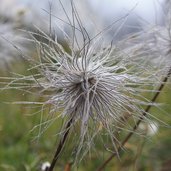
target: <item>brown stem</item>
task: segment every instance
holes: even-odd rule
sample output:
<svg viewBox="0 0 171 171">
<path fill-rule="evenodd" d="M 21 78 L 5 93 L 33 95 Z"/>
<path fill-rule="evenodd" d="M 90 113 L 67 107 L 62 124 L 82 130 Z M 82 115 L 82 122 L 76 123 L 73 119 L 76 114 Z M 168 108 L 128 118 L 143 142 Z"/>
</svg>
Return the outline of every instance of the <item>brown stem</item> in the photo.
<svg viewBox="0 0 171 171">
<path fill-rule="evenodd" d="M 73 118 L 71 118 L 66 125 L 66 131 L 63 136 L 58 145 L 54 156 L 49 169 L 46 171 L 53 171 L 54 168 L 56 163 L 63 148 L 65 143 L 70 130 L 70 128 Z"/>
<path fill-rule="evenodd" d="M 67 163 L 65 167 L 64 171 L 71 171 L 71 169 L 72 163 Z"/>
<path fill-rule="evenodd" d="M 128 134 L 121 144 L 117 150 L 119 152 L 120 152 L 122 148 L 132 136 L 138 127 L 141 122 L 147 114 L 151 108 L 152 106 L 150 103 L 145 110 L 142 114 L 142 115 L 134 126 L 132 131 Z M 156 93 L 153 98 L 152 97 L 151 103 L 154 103 L 159 95 L 160 93 L 163 89 L 168 80 L 168 79 L 171 75 L 171 68 L 170 68 L 167 74 L 164 78 Z M 104 161 L 104 163 L 96 170 L 98 171 L 102 171 L 106 166 L 112 159 L 112 158 L 116 156 L 116 153 L 113 153 L 108 159 Z"/>
</svg>

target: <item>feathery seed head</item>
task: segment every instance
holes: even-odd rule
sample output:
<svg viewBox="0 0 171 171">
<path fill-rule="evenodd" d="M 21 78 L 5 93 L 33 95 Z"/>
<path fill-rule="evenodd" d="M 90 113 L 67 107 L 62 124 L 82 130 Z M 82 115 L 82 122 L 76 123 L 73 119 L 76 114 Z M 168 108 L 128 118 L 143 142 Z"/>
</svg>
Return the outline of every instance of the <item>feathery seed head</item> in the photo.
<svg viewBox="0 0 171 171">
<path fill-rule="evenodd" d="M 148 101 L 143 97 L 142 93 L 146 91 L 150 91 L 151 87 L 147 89 L 147 86 L 153 85 L 156 78 L 155 75 L 151 75 L 151 71 L 150 71 L 131 59 L 128 54 L 126 54 L 115 45 L 103 48 L 101 37 L 88 42 L 83 42 L 83 47 L 78 47 L 76 44 L 76 48 L 71 44 L 68 54 L 65 50 L 57 41 L 50 40 L 49 45 L 40 42 L 36 42 L 39 47 L 41 52 L 39 57 L 41 62 L 37 64 L 34 68 L 38 67 L 39 74 L 39 78 L 31 79 L 35 87 L 41 88 L 41 92 L 46 91 L 52 92 L 48 97 L 47 101 L 45 101 L 44 105 L 51 105 L 50 114 L 60 112 L 62 117 L 68 120 L 72 120 L 71 129 L 78 125 L 79 138 L 76 142 L 77 148 L 76 156 L 81 155 L 81 151 L 85 149 L 89 150 L 90 146 L 97 135 L 101 136 L 101 131 L 100 126 L 110 138 L 113 145 L 119 144 L 119 140 L 114 136 L 114 132 L 119 129 L 131 130 L 131 127 L 125 118 L 132 118 L 133 120 L 137 120 L 143 112 L 143 106 L 148 104 Z M 65 128 L 62 132 L 66 132 Z M 69 42 L 73 41 L 71 38 Z"/>
<path fill-rule="evenodd" d="M 131 123 L 128 121 L 131 117 L 134 123 L 139 118 L 144 111 L 143 107 L 149 104 L 147 99 L 143 95 L 143 93 L 152 89 L 157 80 L 155 76 L 156 71 L 152 71 L 141 63 L 142 57 L 140 61 L 134 59 L 124 52 L 124 49 L 120 49 L 119 46 L 111 44 L 107 46 L 103 46 L 103 34 L 106 30 L 92 37 L 90 37 L 83 25 L 75 8 L 74 4 L 72 4 L 72 15 L 73 19 L 68 21 L 72 34 L 68 35 L 64 30 L 61 30 L 65 41 L 63 46 L 58 41 L 57 37 L 52 38 L 39 29 L 39 31 L 44 41 L 39 41 L 35 38 L 38 33 L 31 33 L 37 46 L 39 56 L 38 61 L 34 61 L 30 64 L 33 65 L 30 70 L 34 70 L 37 69 L 37 72 L 31 76 L 27 76 L 19 77 L 10 84 L 8 84 L 8 87 L 15 83 L 15 89 L 19 80 L 19 88 L 32 92 L 33 90 L 40 91 L 39 95 L 45 95 L 45 101 L 40 103 L 44 106 L 50 106 L 49 115 L 54 116 L 54 120 L 60 117 L 66 119 L 65 122 L 70 121 L 69 128 L 63 128 L 60 134 L 64 136 L 68 129 L 73 130 L 73 133 L 78 132 L 78 136 L 74 139 L 76 148 L 76 156 L 84 156 L 86 153 L 81 153 L 83 149 L 89 150 L 93 144 L 95 137 L 107 135 L 116 150 L 121 141 L 115 137 L 115 132 L 119 130 L 125 130 L 132 131 Z M 44 130 L 46 129 L 48 124 L 51 124 L 52 118 L 50 120 L 45 122 Z M 29 83 L 23 84 L 21 87 L 20 80 L 29 81 Z M 78 125 L 77 130 L 73 129 Z M 44 122 L 41 126 L 43 130 Z M 102 134 L 102 129 L 106 133 Z M 122 42 L 117 43 L 121 44 Z"/>
</svg>

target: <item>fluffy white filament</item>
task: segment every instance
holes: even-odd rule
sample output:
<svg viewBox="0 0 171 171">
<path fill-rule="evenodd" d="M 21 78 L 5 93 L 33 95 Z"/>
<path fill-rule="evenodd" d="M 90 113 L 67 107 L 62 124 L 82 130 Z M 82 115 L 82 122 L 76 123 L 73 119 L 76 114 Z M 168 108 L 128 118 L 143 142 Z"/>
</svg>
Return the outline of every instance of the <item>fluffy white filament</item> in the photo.
<svg viewBox="0 0 171 171">
<path fill-rule="evenodd" d="M 67 23 L 70 27 L 70 33 L 60 28 L 64 41 L 59 43 L 58 38 L 52 34 L 52 37 L 46 35 L 43 31 L 39 30 L 39 34 L 35 33 L 31 33 L 37 46 L 39 59 L 37 61 L 33 61 L 33 59 L 25 59 L 30 61 L 32 75 L 28 76 L 18 76 L 9 84 L 4 88 L 11 88 L 11 84 L 14 88 L 23 90 L 31 93 L 35 92 L 45 99 L 43 102 L 33 102 L 33 104 L 42 104 L 43 107 L 50 106 L 49 114 L 55 118 L 53 120 L 50 116 L 50 120 L 40 124 L 43 128 L 40 132 L 47 128 L 49 123 L 60 117 L 65 119 L 65 122 L 72 120 L 71 126 L 69 128 L 73 134 L 77 132 L 77 136 L 74 140 L 76 149 L 76 156 L 84 156 L 83 150 L 87 151 L 91 148 L 94 139 L 104 135 L 109 138 L 115 150 L 120 143 L 119 139 L 115 135 L 115 131 L 125 130 L 129 131 L 132 130 L 130 119 L 134 122 L 139 119 L 144 111 L 145 106 L 149 105 L 149 101 L 144 97 L 144 93 L 152 91 L 159 79 L 155 76 L 158 71 L 152 71 L 153 68 L 146 66 L 147 63 L 146 58 L 131 56 L 134 53 L 130 53 L 125 49 L 119 47 L 123 43 L 104 45 L 105 39 L 102 34 L 110 28 L 108 28 L 93 37 L 90 37 L 83 25 L 75 7 L 73 3 L 71 3 L 72 8 L 70 16 L 72 16 L 72 20 L 68 19 Z M 62 137 L 66 131 L 64 126 L 60 133 Z M 20 84 L 23 79 L 25 83 Z M 69 15 L 64 11 L 66 16 Z M 145 121 L 148 119 L 144 117 Z"/>
</svg>

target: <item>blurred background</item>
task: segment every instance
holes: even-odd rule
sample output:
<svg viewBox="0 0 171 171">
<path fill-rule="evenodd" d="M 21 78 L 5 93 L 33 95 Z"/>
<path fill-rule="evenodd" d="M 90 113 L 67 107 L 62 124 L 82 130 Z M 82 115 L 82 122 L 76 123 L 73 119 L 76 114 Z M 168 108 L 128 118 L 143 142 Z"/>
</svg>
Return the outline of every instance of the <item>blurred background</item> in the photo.
<svg viewBox="0 0 171 171">
<path fill-rule="evenodd" d="M 35 171 L 40 170 L 43 163 L 52 159 L 57 140 L 56 135 L 57 123 L 48 129 L 41 137 L 37 139 L 38 130 L 36 127 L 40 121 L 39 107 L 29 107 L 26 105 L 17 105 L 10 104 L 10 102 L 21 101 L 36 101 L 37 97 L 21 92 L 14 90 L 4 90 L 0 92 L 0 171 Z M 67 17 L 62 8 L 60 1 L 56 0 L 0 0 L 0 77 L 1 87 L 3 87 L 3 82 L 1 77 L 7 77 L 14 73 L 23 74 L 29 74 L 27 70 L 29 66 L 22 60 L 21 55 L 14 45 L 25 54 L 36 57 L 36 50 L 29 40 L 28 31 L 35 31 L 39 28 L 48 35 L 50 32 L 50 27 L 52 26 L 53 34 L 56 34 L 61 41 L 63 37 L 60 37 L 60 28 L 64 28 L 67 33 L 68 25 L 63 21 L 67 21 Z M 77 8 L 80 17 L 90 36 L 96 34 L 111 24 L 112 28 L 105 35 L 107 41 L 117 41 L 122 39 L 129 34 L 134 33 L 153 26 L 164 24 L 164 20 L 168 7 L 165 0 L 81 0 L 83 1 L 75 0 L 74 2 Z M 106 171 L 171 171 L 171 131 L 170 127 L 163 127 L 156 121 L 150 125 L 144 123 L 140 125 L 140 129 L 144 130 L 147 136 L 134 136 L 126 145 L 126 151 L 121 156 L 121 160 L 115 159 L 107 166 Z M 156 108 L 152 109 L 151 113 L 155 116 L 159 116 L 166 123 L 171 124 L 171 119 L 169 115 L 171 114 L 171 90 L 167 85 L 156 102 L 161 103 L 163 111 Z M 101 145 L 97 144 L 97 153 L 91 156 L 91 159 L 87 157 L 76 170 L 81 171 L 93 171 L 109 156 L 109 152 L 105 151 Z M 69 166 L 73 159 L 68 155 L 67 150 L 62 154 L 62 157 L 57 166 L 56 171 L 69 171 Z M 70 3 L 66 0 L 61 0 L 66 12 L 70 11 Z M 125 16 L 124 20 L 118 20 Z M 115 21 L 119 21 L 115 24 L 113 24 Z"/>
</svg>

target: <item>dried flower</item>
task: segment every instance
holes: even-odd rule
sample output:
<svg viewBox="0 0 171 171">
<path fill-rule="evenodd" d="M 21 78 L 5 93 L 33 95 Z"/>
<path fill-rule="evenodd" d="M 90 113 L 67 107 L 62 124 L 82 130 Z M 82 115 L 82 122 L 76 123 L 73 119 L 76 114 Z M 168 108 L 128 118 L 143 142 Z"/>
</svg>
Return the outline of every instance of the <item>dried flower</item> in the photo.
<svg viewBox="0 0 171 171">
<path fill-rule="evenodd" d="M 31 33 L 37 46 L 39 57 L 37 61 L 33 61 L 33 59 L 25 59 L 30 62 L 32 75 L 28 76 L 19 76 L 4 88 L 24 89 L 24 91 L 32 93 L 35 91 L 39 96 L 44 97 L 44 102 L 33 102 L 33 104 L 42 104 L 43 108 L 42 113 L 44 108 L 50 106 L 49 113 L 50 119 L 40 124 L 41 131 L 39 135 L 51 124 L 58 118 L 64 118 L 64 123 L 70 122 L 69 126 L 62 129 L 60 133 L 60 137 L 64 137 L 65 133 L 71 130 L 76 137 L 72 138 L 75 144 L 75 149 L 76 161 L 80 155 L 79 161 L 91 148 L 96 137 L 100 137 L 103 139 L 108 139 L 117 152 L 117 147 L 120 143 L 119 139 L 115 136 L 115 132 L 119 130 L 132 130 L 131 123 L 127 121 L 132 118 L 134 122 L 139 119 L 144 110 L 144 106 L 149 104 L 143 93 L 152 91 L 159 79 L 155 76 L 158 71 L 154 71 L 150 67 L 143 64 L 141 59 L 148 60 L 144 58 L 137 58 L 136 60 L 117 45 L 122 44 L 124 40 L 115 44 L 111 44 L 107 46 L 103 44 L 105 38 L 103 34 L 108 28 L 93 37 L 89 36 L 80 19 L 74 4 L 72 3 L 71 15 L 67 14 L 67 16 L 72 16 L 72 20 L 68 19 L 68 23 L 70 27 L 70 35 L 61 29 L 64 39 L 63 45 L 59 44 L 57 37 L 52 38 L 39 29 L 39 31 L 44 41 L 39 41 L 35 38 L 38 33 Z M 149 121 L 145 117 L 144 121 Z M 26 82 L 21 84 L 21 81 Z M 24 102 L 29 104 L 31 102 Z"/>
</svg>

